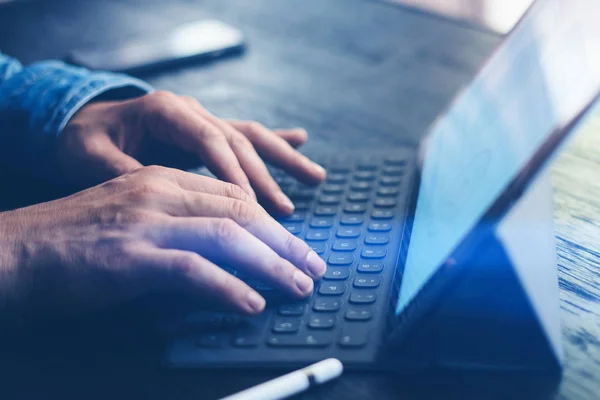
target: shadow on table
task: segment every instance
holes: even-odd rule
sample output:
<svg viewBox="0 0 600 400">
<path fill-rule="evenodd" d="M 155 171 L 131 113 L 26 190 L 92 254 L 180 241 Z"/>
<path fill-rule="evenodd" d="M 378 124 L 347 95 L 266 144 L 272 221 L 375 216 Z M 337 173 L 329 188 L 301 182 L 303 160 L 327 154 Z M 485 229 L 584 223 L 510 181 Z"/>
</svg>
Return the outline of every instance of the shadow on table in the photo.
<svg viewBox="0 0 600 400">
<path fill-rule="evenodd" d="M 223 371 L 179 370 L 168 370 L 161 365 L 165 339 L 157 328 L 152 315 L 146 314 L 136 304 L 74 320 L 55 321 L 18 327 L 0 326 L 0 374 L 3 378 L 0 388 L 0 398 L 31 399 L 59 398 L 64 400 L 84 398 L 89 399 L 133 398 L 156 399 L 216 399 L 252 386 L 281 374 L 277 371 L 254 371 L 232 370 Z M 559 377 L 546 375 L 435 371 L 418 374 L 390 374 L 355 372 L 348 371 L 338 380 L 296 397 L 300 399 L 513 399 L 543 399 L 551 397 L 559 384 Z"/>
</svg>

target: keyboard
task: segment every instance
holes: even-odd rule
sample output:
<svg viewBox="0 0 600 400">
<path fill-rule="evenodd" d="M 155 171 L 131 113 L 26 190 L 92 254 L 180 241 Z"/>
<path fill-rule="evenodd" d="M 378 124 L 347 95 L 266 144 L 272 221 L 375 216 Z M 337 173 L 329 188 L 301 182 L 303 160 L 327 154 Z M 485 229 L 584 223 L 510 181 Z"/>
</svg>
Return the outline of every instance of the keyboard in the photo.
<svg viewBox="0 0 600 400">
<path fill-rule="evenodd" d="M 250 284 L 267 297 L 267 310 L 257 317 L 245 317 L 225 312 L 221 313 L 206 311 L 190 314 L 185 321 L 182 337 L 170 351 L 170 364 L 221 364 L 251 362 L 253 357 L 267 363 L 282 359 L 277 354 L 277 349 L 292 349 L 315 350 L 314 354 L 303 350 L 301 358 L 321 359 L 324 351 L 345 360 L 335 352 L 363 349 L 377 343 L 385 321 L 385 313 L 389 308 L 389 296 L 398 256 L 414 170 L 411 152 L 398 152 L 392 154 L 332 156 L 316 156 L 310 157 L 327 169 L 327 180 L 319 186 L 304 185 L 277 168 L 269 168 L 275 180 L 296 206 L 294 214 L 278 220 L 289 232 L 302 239 L 327 262 L 327 270 L 322 280 L 315 283 L 314 293 L 309 299 L 291 302 L 266 285 L 247 278 L 233 269 L 228 270 Z"/>
</svg>

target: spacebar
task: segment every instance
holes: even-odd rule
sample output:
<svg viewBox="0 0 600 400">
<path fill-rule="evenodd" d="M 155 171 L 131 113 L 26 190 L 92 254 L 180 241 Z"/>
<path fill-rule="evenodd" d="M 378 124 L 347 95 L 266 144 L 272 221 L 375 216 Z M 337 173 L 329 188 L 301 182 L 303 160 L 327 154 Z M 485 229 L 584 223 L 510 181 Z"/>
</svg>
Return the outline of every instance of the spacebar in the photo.
<svg viewBox="0 0 600 400">
<path fill-rule="evenodd" d="M 316 334 L 308 334 L 306 335 L 297 335 L 289 336 L 285 335 L 271 336 L 267 341 L 267 345 L 274 347 L 326 347 L 332 344 L 332 339 L 328 335 Z"/>
</svg>

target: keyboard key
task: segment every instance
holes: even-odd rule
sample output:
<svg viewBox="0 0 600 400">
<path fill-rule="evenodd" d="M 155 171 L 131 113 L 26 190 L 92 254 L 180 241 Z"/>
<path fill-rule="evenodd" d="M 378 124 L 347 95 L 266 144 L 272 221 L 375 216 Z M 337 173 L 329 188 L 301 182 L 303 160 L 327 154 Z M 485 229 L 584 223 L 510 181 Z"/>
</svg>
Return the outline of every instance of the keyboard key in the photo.
<svg viewBox="0 0 600 400">
<path fill-rule="evenodd" d="M 305 305 L 302 303 L 296 303 L 294 304 L 285 304 L 280 306 L 279 309 L 279 314 L 285 316 L 299 316 L 303 315 L 305 309 Z"/>
<path fill-rule="evenodd" d="M 330 195 L 338 194 L 342 194 L 346 188 L 342 185 L 338 184 L 325 184 L 321 189 L 323 193 Z"/>
<path fill-rule="evenodd" d="M 345 318 L 350 321 L 366 321 L 371 319 L 372 317 L 372 312 L 366 309 L 348 309 L 345 314 Z"/>
<path fill-rule="evenodd" d="M 273 332 L 278 333 L 296 333 L 299 329 L 301 320 L 297 318 L 289 319 L 291 318 L 286 318 L 282 319 L 278 318 L 274 322 L 272 329 Z"/>
<path fill-rule="evenodd" d="M 354 178 L 355 180 L 362 181 L 372 181 L 376 179 L 376 173 L 372 171 L 363 170 L 355 173 Z"/>
<path fill-rule="evenodd" d="M 376 300 L 376 293 L 372 292 L 364 291 L 358 291 L 356 292 L 352 292 L 349 299 L 349 302 L 353 304 L 371 304 L 375 302 Z"/>
<path fill-rule="evenodd" d="M 282 223 L 293 222 L 301 222 L 305 220 L 306 214 L 307 213 L 295 211 L 294 213 L 286 217 L 282 220 Z"/>
<path fill-rule="evenodd" d="M 346 204 L 344 207 L 344 211 L 348 213 L 362 213 L 366 212 L 367 208 L 368 207 L 364 204 L 360 204 L 350 203 L 351 204 Z"/>
<path fill-rule="evenodd" d="M 395 207 L 397 204 L 397 200 L 393 198 L 376 198 L 374 202 L 374 205 L 378 207 L 382 207 L 387 208 Z"/>
<path fill-rule="evenodd" d="M 377 195 L 383 197 L 394 197 L 398 195 L 399 193 L 399 188 L 397 187 L 380 187 L 377 192 Z"/>
<path fill-rule="evenodd" d="M 335 298 L 322 298 L 316 300 L 313 306 L 313 311 L 324 312 L 334 312 L 340 309 L 341 305 L 341 301 Z"/>
<path fill-rule="evenodd" d="M 374 219 L 392 219 L 394 215 L 394 211 L 390 210 L 386 210 L 376 209 L 372 211 L 371 217 Z"/>
<path fill-rule="evenodd" d="M 274 347 L 328 347 L 332 342 L 329 334 L 319 335 L 317 331 L 315 333 L 299 335 L 279 335 L 270 337 L 267 341 L 267 345 Z"/>
<path fill-rule="evenodd" d="M 361 229 L 358 227 L 340 227 L 337 231 L 336 236 L 342 238 L 356 238 L 360 236 L 361 234 Z"/>
<path fill-rule="evenodd" d="M 324 282 L 320 285 L 318 293 L 322 295 L 341 295 L 344 293 L 346 289 L 346 285 L 342 283 Z"/>
<path fill-rule="evenodd" d="M 232 339 L 232 345 L 236 347 L 250 347 L 257 346 L 261 340 L 266 327 L 267 320 L 270 316 L 269 312 L 264 312 L 256 316 L 245 318 L 240 327 L 236 329 L 236 331 Z"/>
<path fill-rule="evenodd" d="M 357 166 L 358 170 L 363 171 L 374 171 L 376 170 L 378 166 L 376 162 L 370 157 L 366 157 L 358 161 Z"/>
<path fill-rule="evenodd" d="M 356 249 L 357 247 L 357 241 L 353 240 L 335 240 L 333 244 L 332 249 L 335 251 L 352 251 Z"/>
<path fill-rule="evenodd" d="M 329 256 L 328 263 L 328 264 L 336 266 L 340 266 L 349 265 L 353 263 L 354 261 L 354 255 L 350 253 L 333 253 Z"/>
<path fill-rule="evenodd" d="M 326 315 L 314 315 L 309 318 L 308 326 L 313 329 L 332 329 L 335 325 L 336 319 L 334 316 Z"/>
<path fill-rule="evenodd" d="M 342 184 L 347 182 L 347 176 L 344 174 L 334 173 L 327 175 L 327 183 L 336 184 Z"/>
<path fill-rule="evenodd" d="M 330 235 L 331 235 L 330 230 L 309 230 L 307 234 L 306 235 L 306 240 L 309 241 L 325 241 L 329 239 Z"/>
<path fill-rule="evenodd" d="M 405 158 L 398 156 L 389 156 L 384 159 L 384 163 L 388 165 L 395 166 L 402 166 L 406 165 L 407 162 Z"/>
<path fill-rule="evenodd" d="M 370 194 L 362 192 L 351 192 L 348 196 L 348 201 L 355 202 L 366 202 L 371 198 Z"/>
<path fill-rule="evenodd" d="M 385 176 L 402 176 L 404 173 L 404 167 L 398 166 L 387 166 L 382 169 L 382 174 Z"/>
<path fill-rule="evenodd" d="M 384 258 L 387 254 L 387 249 L 385 248 L 364 248 L 361 253 L 361 257 L 363 258 L 372 259 Z"/>
<path fill-rule="evenodd" d="M 355 191 L 369 191 L 373 188 L 372 187 L 371 183 L 362 181 L 356 181 L 351 184 L 351 189 Z"/>
<path fill-rule="evenodd" d="M 370 277 L 368 276 L 357 276 L 354 280 L 353 284 L 355 288 L 375 288 L 379 286 L 381 282 L 381 277 L 379 276 Z"/>
<path fill-rule="evenodd" d="M 382 176 L 380 180 L 380 185 L 385 186 L 396 186 L 400 184 L 402 180 L 402 177 L 394 176 Z"/>
<path fill-rule="evenodd" d="M 351 167 L 348 165 L 342 165 L 338 164 L 333 166 L 329 169 L 329 172 L 334 173 L 345 174 L 350 172 L 351 171 Z"/>
<path fill-rule="evenodd" d="M 283 222 L 282 224 L 286 230 L 295 235 L 297 235 L 301 233 L 303 229 L 303 224 L 301 223 L 287 223 Z"/>
<path fill-rule="evenodd" d="M 375 222 L 370 224 L 369 223 L 368 229 L 369 231 L 376 232 L 386 232 L 391 230 L 392 229 L 392 225 L 391 223 L 383 222 Z"/>
<path fill-rule="evenodd" d="M 390 239 L 388 234 L 367 234 L 365 238 L 365 244 L 378 245 L 384 245 L 388 243 Z"/>
<path fill-rule="evenodd" d="M 360 215 L 344 215 L 341 220 L 340 223 L 343 225 L 361 225 L 364 221 L 364 217 Z"/>
<path fill-rule="evenodd" d="M 316 194 L 316 193 L 315 189 L 298 189 L 294 191 L 290 194 L 290 198 L 294 200 L 311 200 L 315 198 Z"/>
<path fill-rule="evenodd" d="M 315 209 L 314 215 L 319 216 L 332 216 L 336 215 L 338 211 L 338 207 L 328 206 L 320 206 Z"/>
<path fill-rule="evenodd" d="M 218 332 L 220 333 L 206 333 L 201 335 L 196 342 L 196 345 L 200 347 L 211 348 L 222 347 L 229 337 L 231 335 L 227 333 Z"/>
<path fill-rule="evenodd" d="M 341 199 L 340 196 L 336 195 L 321 195 L 319 199 L 319 203 L 325 205 L 337 205 L 341 203 Z"/>
<path fill-rule="evenodd" d="M 353 326 L 356 324 L 347 324 L 342 331 L 340 336 L 339 343 L 340 346 L 346 348 L 358 348 L 362 347 L 366 345 L 368 341 L 368 330 L 363 328 L 363 329 Z"/>
<path fill-rule="evenodd" d="M 329 228 L 333 226 L 333 218 L 329 217 L 318 217 L 312 219 L 310 225 L 311 228 Z"/>
<path fill-rule="evenodd" d="M 233 328 L 242 321 L 239 316 L 228 313 L 218 313 L 201 311 L 189 314 L 186 318 L 184 323 L 186 327 L 188 327 L 195 331 L 212 331 Z"/>
<path fill-rule="evenodd" d="M 326 272 L 323 277 L 323 279 L 328 280 L 343 280 L 347 279 L 350 275 L 350 269 L 346 268 L 334 268 L 331 267 L 327 268 Z"/>
<path fill-rule="evenodd" d="M 384 267 L 385 266 L 381 263 L 366 263 L 362 262 L 358 264 L 357 271 L 363 273 L 378 273 L 382 271 Z"/>
<path fill-rule="evenodd" d="M 326 252 L 327 248 L 327 244 L 323 242 L 315 242 L 313 243 L 309 243 L 309 247 L 318 254 L 323 254 Z"/>
<path fill-rule="evenodd" d="M 299 202 L 294 202 L 295 210 L 298 211 L 304 211 L 309 209 L 310 207 L 310 203 L 303 201 L 297 201 Z"/>
<path fill-rule="evenodd" d="M 262 332 L 259 334 L 250 334 L 246 332 L 240 332 L 235 334 L 232 340 L 232 345 L 235 347 L 253 347 L 258 345 L 262 336 Z"/>
</svg>

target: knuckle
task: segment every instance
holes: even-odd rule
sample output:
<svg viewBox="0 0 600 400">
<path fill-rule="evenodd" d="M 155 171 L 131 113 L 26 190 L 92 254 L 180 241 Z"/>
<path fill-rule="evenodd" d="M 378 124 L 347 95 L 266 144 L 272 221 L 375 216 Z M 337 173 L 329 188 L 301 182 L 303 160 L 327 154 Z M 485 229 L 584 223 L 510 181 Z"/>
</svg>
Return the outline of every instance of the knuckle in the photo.
<svg viewBox="0 0 600 400">
<path fill-rule="evenodd" d="M 171 267 L 171 272 L 179 275 L 186 276 L 191 275 L 193 270 L 195 269 L 198 264 L 199 257 L 197 254 L 189 252 L 191 253 L 185 253 L 180 255 Z"/>
<path fill-rule="evenodd" d="M 265 129 L 264 125 L 261 124 L 261 123 L 254 121 L 252 121 L 248 123 L 248 128 L 251 132 L 256 133 L 261 131 Z"/>
<path fill-rule="evenodd" d="M 228 218 L 224 218 L 220 219 L 216 226 L 216 237 L 218 241 L 225 242 L 229 242 L 234 241 L 238 234 L 239 225 L 233 220 Z"/>
<path fill-rule="evenodd" d="M 153 101 L 160 102 L 167 101 L 171 101 L 177 98 L 177 95 L 169 91 L 163 90 L 158 90 L 154 92 L 147 95 L 146 98 L 150 99 Z"/>
<path fill-rule="evenodd" d="M 260 123 L 255 121 L 250 121 L 245 123 L 246 128 L 244 132 L 247 138 L 251 140 L 256 136 L 262 131 L 266 128 Z"/>
<path fill-rule="evenodd" d="M 195 104 L 199 104 L 197 100 L 193 97 L 188 95 L 183 95 L 179 98 L 187 103 L 197 105 Z"/>
<path fill-rule="evenodd" d="M 147 196 L 151 197 L 156 194 L 161 194 L 163 191 L 162 187 L 152 180 L 147 180 L 139 183 L 134 192 L 134 193 L 143 197 Z"/>
<path fill-rule="evenodd" d="M 125 222 L 136 224 L 149 224 L 156 219 L 156 215 L 150 211 L 142 210 L 135 210 L 128 214 Z"/>
<path fill-rule="evenodd" d="M 250 140 L 245 136 L 241 134 L 232 134 L 229 139 L 230 144 L 232 147 L 241 148 L 246 148 L 253 147 L 253 146 Z"/>
<path fill-rule="evenodd" d="M 250 196 L 239 186 L 231 183 L 224 183 L 223 186 L 224 196 L 244 201 L 248 201 L 250 200 Z"/>
<path fill-rule="evenodd" d="M 167 173 L 168 169 L 164 167 L 156 165 L 152 165 L 150 166 L 146 166 L 138 170 L 140 174 L 155 176 L 153 175 L 164 175 Z"/>
<path fill-rule="evenodd" d="M 220 281 L 215 285 L 214 289 L 221 294 L 230 299 L 235 299 L 237 296 L 236 290 L 237 284 L 236 280 L 231 274 L 227 273 L 222 275 Z"/>
<path fill-rule="evenodd" d="M 278 280 L 283 281 L 287 281 L 286 277 L 288 277 L 286 273 L 288 269 L 284 266 L 284 264 L 281 259 L 279 259 L 271 264 L 269 271 L 272 276 Z"/>
<path fill-rule="evenodd" d="M 204 125 L 200 126 L 200 130 L 202 135 L 202 138 L 206 141 L 211 141 L 220 142 L 225 141 L 225 137 L 222 132 L 214 127 L 209 125 L 206 122 Z"/>
<path fill-rule="evenodd" d="M 243 201 L 239 200 L 232 200 L 230 207 L 230 211 L 233 218 L 239 225 L 244 226 L 248 225 L 257 219 L 258 214 L 254 207 L 248 202 Z"/>
<path fill-rule="evenodd" d="M 152 123 L 156 123 L 160 120 L 156 118 L 168 114 L 168 111 L 172 105 L 179 100 L 177 96 L 171 92 L 162 90 L 159 90 L 144 96 L 141 101 L 142 107 L 148 114 Z"/>
<path fill-rule="evenodd" d="M 297 244 L 298 239 L 293 235 L 287 232 L 287 236 L 283 247 L 285 254 L 289 254 L 294 252 L 296 248 L 298 243 Z"/>
</svg>

